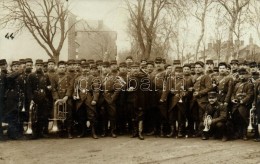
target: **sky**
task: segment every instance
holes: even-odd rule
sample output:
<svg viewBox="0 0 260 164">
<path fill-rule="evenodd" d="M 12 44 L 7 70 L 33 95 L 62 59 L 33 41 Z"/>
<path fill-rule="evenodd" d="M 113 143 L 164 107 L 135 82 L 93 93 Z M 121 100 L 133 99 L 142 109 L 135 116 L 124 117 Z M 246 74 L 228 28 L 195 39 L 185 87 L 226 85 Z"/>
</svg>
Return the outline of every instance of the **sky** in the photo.
<svg viewBox="0 0 260 164">
<path fill-rule="evenodd" d="M 125 7 L 124 0 L 68 0 L 70 4 L 70 8 L 73 13 L 78 16 L 79 19 L 94 20 L 103 20 L 104 24 L 112 30 L 117 32 L 117 43 L 118 51 L 122 51 L 130 48 L 129 38 L 126 32 L 127 28 L 127 23 L 128 13 Z M 25 31 L 21 35 L 16 36 L 14 40 L 8 39 L 4 37 L 7 32 L 13 32 L 9 29 L 0 29 L 0 58 L 6 58 L 10 61 L 13 60 L 17 60 L 20 58 L 25 58 L 30 57 L 34 59 L 41 58 L 45 60 L 49 58 L 46 54 L 44 50 L 37 44 L 31 34 Z M 196 43 L 199 33 L 200 29 L 198 23 L 193 19 L 188 21 L 190 33 L 185 37 L 186 41 L 190 44 Z M 212 15 L 208 17 L 207 16 L 206 31 L 208 34 L 205 35 L 206 40 L 209 41 L 213 34 L 211 31 L 214 29 L 214 23 Z M 252 30 L 253 29 L 248 29 L 244 38 L 246 45 L 248 42 L 250 34 L 253 36 L 255 42 L 259 44 L 259 40 L 256 35 Z M 67 51 L 68 45 L 65 43 L 61 52 L 61 59 L 67 60 Z M 2 11 L 0 11 L 0 15 L 3 15 Z"/>
</svg>

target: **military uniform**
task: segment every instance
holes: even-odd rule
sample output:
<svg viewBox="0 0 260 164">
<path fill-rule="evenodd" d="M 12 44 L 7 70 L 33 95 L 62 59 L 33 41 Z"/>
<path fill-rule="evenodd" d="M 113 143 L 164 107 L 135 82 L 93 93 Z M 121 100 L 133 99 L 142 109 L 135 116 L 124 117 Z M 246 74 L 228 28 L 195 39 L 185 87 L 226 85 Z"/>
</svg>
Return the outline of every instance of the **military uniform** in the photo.
<svg viewBox="0 0 260 164">
<path fill-rule="evenodd" d="M 246 140 L 247 140 L 247 128 L 248 124 L 249 110 L 251 107 L 253 101 L 254 93 L 254 87 L 252 83 L 248 82 L 247 78 L 246 78 L 237 83 L 232 94 L 231 101 L 232 99 L 232 115 L 235 127 L 236 133 L 236 137 L 241 137 L 243 134 L 243 139 Z M 247 71 L 243 68 L 239 70 L 239 74 L 244 75 L 248 74 L 247 73 Z"/>
<path fill-rule="evenodd" d="M 8 73 L 4 70 L 0 69 L 0 140 L 3 139 L 3 131 L 2 127 L 3 117 L 3 112 L 5 108 L 5 94 L 7 87 L 6 74 Z M 1 59 L 0 62 L 0 68 L 1 66 L 6 64 L 6 61 L 3 59 Z"/>
<path fill-rule="evenodd" d="M 75 86 L 76 88 L 73 93 L 74 97 L 80 96 L 77 98 L 79 98 L 76 102 L 76 110 L 79 110 L 82 105 L 85 104 L 86 108 L 87 115 L 87 119 L 90 121 L 90 125 L 92 130 L 92 134 L 93 138 L 97 138 L 95 130 L 95 127 L 97 119 L 96 102 L 98 101 L 99 93 L 101 88 L 100 85 L 101 81 L 99 78 L 92 75 L 88 75 L 86 76 L 83 74 L 75 79 Z M 82 128 L 83 132 L 84 131 L 84 127 L 83 125 L 85 122 L 84 118 L 80 119 L 79 118 L 79 123 Z M 78 116 L 78 118 L 82 117 L 83 116 Z M 93 103 L 94 101 L 94 105 Z"/>
<path fill-rule="evenodd" d="M 50 113 L 48 104 L 50 100 L 49 100 L 47 95 L 51 94 L 51 83 L 49 77 L 42 72 L 44 71 L 39 70 L 35 72 L 30 74 L 28 78 L 28 89 L 27 87 L 28 96 L 29 100 L 34 102 L 37 106 L 37 121 L 35 125 L 33 125 L 34 135 L 35 138 L 41 137 L 43 135 L 48 134 L 49 113 Z M 37 63 L 42 64 L 42 60 L 36 60 L 36 65 Z"/>
</svg>

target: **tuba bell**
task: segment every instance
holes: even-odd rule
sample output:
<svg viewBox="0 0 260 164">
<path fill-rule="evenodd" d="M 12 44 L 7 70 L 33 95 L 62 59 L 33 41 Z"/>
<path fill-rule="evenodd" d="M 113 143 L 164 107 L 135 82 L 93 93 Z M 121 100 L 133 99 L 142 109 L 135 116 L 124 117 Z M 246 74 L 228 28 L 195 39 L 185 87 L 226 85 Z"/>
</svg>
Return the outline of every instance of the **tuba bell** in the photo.
<svg viewBox="0 0 260 164">
<path fill-rule="evenodd" d="M 210 129 L 210 124 L 212 120 L 212 117 L 209 115 L 205 115 L 204 122 L 204 127 L 206 127 L 202 130 L 205 132 L 208 132 Z M 209 122 L 210 122 L 210 123 L 209 124 Z"/>
<path fill-rule="evenodd" d="M 59 100 L 55 101 L 54 106 L 53 113 L 54 111 L 53 118 L 48 120 L 54 121 L 53 122 L 53 123 L 52 127 L 49 132 L 51 133 L 55 133 L 59 131 L 60 131 L 58 125 L 58 121 L 60 121 L 64 122 L 66 120 L 67 108 L 66 102 L 62 99 L 57 99 Z"/>
</svg>

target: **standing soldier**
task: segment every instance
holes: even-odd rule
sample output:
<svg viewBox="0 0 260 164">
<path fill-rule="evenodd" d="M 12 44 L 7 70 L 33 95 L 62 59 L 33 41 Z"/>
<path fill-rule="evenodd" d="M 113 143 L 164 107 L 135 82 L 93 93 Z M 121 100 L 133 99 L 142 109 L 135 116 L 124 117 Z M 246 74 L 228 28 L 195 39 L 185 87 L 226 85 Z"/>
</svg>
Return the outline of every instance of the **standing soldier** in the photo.
<svg viewBox="0 0 260 164">
<path fill-rule="evenodd" d="M 196 131 L 198 130 L 198 126 L 199 124 L 202 120 L 204 115 L 205 109 L 206 104 L 208 103 L 208 99 L 207 96 L 208 92 L 212 90 L 212 81 L 209 75 L 205 75 L 203 71 L 204 69 L 204 63 L 200 61 L 197 61 L 195 64 L 195 73 L 193 80 L 194 85 L 193 90 L 193 97 L 191 105 L 191 108 L 193 117 L 193 121 L 195 121 L 196 125 Z"/>
<path fill-rule="evenodd" d="M 142 82 L 146 79 L 148 78 L 146 73 L 140 70 L 140 64 L 138 63 L 134 63 L 131 65 L 132 69 L 131 72 L 129 76 L 127 87 L 128 97 L 128 106 L 130 107 L 131 113 L 131 117 L 133 130 L 132 137 L 137 137 L 141 140 L 145 139 L 144 138 L 142 134 L 143 130 L 143 125 L 144 115 L 146 104 L 146 97 L 142 95 L 149 91 L 149 87 L 145 88 L 148 86 L 142 86 Z"/>
<path fill-rule="evenodd" d="M 103 129 L 102 136 L 106 136 L 107 123 L 108 119 L 110 122 L 111 137 L 115 138 L 118 136 L 115 134 L 116 126 L 116 113 L 117 115 L 116 106 L 116 101 L 120 92 L 120 91 L 123 87 L 124 80 L 120 77 L 118 75 L 117 69 L 117 65 L 116 61 L 111 61 L 110 66 L 110 68 L 106 68 L 108 72 L 102 81 L 102 86 L 103 96 L 104 100 L 101 106 L 101 114 L 102 120 L 103 126 L 102 124 Z"/>
<path fill-rule="evenodd" d="M 68 138 L 71 139 L 73 138 L 72 133 L 72 126 L 73 122 L 72 113 L 72 98 L 73 86 L 74 82 L 72 78 L 66 74 L 66 65 L 65 61 L 59 61 L 58 64 L 57 72 L 57 76 L 53 77 L 53 82 L 52 86 L 53 88 L 52 90 L 54 102 L 58 100 L 59 99 L 63 99 L 66 103 L 67 109 L 66 120 L 67 126 Z"/>
<path fill-rule="evenodd" d="M 195 75 L 195 63 L 190 63 L 191 70 L 191 74 L 192 76 Z"/>
<path fill-rule="evenodd" d="M 6 65 L 7 67 L 6 60 L 4 59 L 0 59 L 0 141 L 3 140 L 3 131 L 2 127 L 3 117 L 3 112 L 5 108 L 5 94 L 7 87 L 6 74 L 7 76 Z"/>
<path fill-rule="evenodd" d="M 232 102 L 232 112 L 235 129 L 236 135 L 235 137 L 240 138 L 242 136 L 243 140 L 247 140 L 247 130 L 249 114 L 253 100 L 254 92 L 254 88 L 253 84 L 248 81 L 248 73 L 245 68 L 242 68 L 238 70 L 239 76 L 239 80 L 240 80 L 236 85 L 232 94 L 231 100 Z"/>
<path fill-rule="evenodd" d="M 206 60 L 206 74 L 210 76 L 212 79 L 212 77 L 214 73 L 213 68 L 214 70 L 214 64 L 213 60 Z"/>
<path fill-rule="evenodd" d="M 260 136 L 259 132 L 260 126 L 260 84 L 259 73 L 257 72 L 256 71 L 255 76 L 258 76 L 258 78 L 256 78 L 254 89 L 254 94 L 255 98 L 254 96 L 253 109 L 254 107 L 256 109 L 255 113 L 257 117 L 257 120 L 254 120 L 258 123 L 257 124 L 255 127 L 255 134 L 256 132 L 255 137 L 256 137 L 255 140 L 256 142 L 260 142 Z"/>
<path fill-rule="evenodd" d="M 35 64 L 36 70 L 35 72 L 30 74 L 28 78 L 28 87 L 27 89 L 28 93 L 28 97 L 32 105 L 34 102 L 37 106 L 37 119 L 38 119 L 35 125 L 33 125 L 34 134 L 33 135 L 34 138 L 43 137 L 48 137 L 48 122 L 49 124 L 48 117 L 50 112 L 48 106 L 49 101 L 50 101 L 47 96 L 48 95 L 50 94 L 52 87 L 51 89 L 51 84 L 50 80 L 48 76 L 44 74 L 43 69 L 43 62 L 41 59 L 37 59 Z"/>
<path fill-rule="evenodd" d="M 93 139 L 98 139 L 95 128 L 97 119 L 95 118 L 97 117 L 96 106 L 98 100 L 100 88 L 100 80 L 92 74 L 88 74 L 88 71 L 89 65 L 86 63 L 81 66 L 82 68 L 82 75 L 76 78 L 75 83 L 75 88 L 73 96 L 76 101 L 76 108 L 78 116 L 79 120 L 79 124 L 81 129 L 81 133 L 78 137 L 83 137 L 85 132 L 85 128 L 84 124 L 86 124 L 85 116 L 80 115 L 83 113 L 78 110 L 86 110 L 87 116 L 88 121 L 89 119 Z M 92 65 L 91 70 L 93 69 L 97 70 L 97 69 L 96 65 Z M 85 109 L 79 108 L 84 104 L 86 108 Z"/>
</svg>

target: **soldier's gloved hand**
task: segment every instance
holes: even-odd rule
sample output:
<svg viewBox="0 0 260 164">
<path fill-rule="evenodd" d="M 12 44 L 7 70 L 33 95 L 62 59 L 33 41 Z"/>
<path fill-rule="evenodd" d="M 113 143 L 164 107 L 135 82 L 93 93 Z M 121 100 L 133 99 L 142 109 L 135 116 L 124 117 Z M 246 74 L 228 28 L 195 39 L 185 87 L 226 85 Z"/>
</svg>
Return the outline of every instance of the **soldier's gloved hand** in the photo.
<svg viewBox="0 0 260 164">
<path fill-rule="evenodd" d="M 91 105 L 94 105 L 92 106 L 96 105 L 96 101 L 93 100 L 91 103 Z"/>
<path fill-rule="evenodd" d="M 68 100 L 68 96 L 66 96 L 63 98 L 63 102 L 64 100 L 65 102 Z"/>
<path fill-rule="evenodd" d="M 198 92 L 197 91 L 193 93 L 193 96 L 196 96 L 194 97 L 198 96 Z"/>
<path fill-rule="evenodd" d="M 226 107 L 228 106 L 228 103 L 226 102 L 225 101 L 223 105 Z"/>
<path fill-rule="evenodd" d="M 161 98 L 160 101 L 162 104 L 164 102 Z"/>
<path fill-rule="evenodd" d="M 244 103 L 241 99 L 240 102 L 240 104 L 243 104 Z"/>
<path fill-rule="evenodd" d="M 130 87 L 129 86 L 128 91 L 134 91 L 134 87 Z"/>
<path fill-rule="evenodd" d="M 77 96 L 73 96 L 73 99 L 76 100 L 77 100 Z"/>
<path fill-rule="evenodd" d="M 193 88 L 191 87 L 187 89 L 189 90 L 188 91 L 192 92 L 193 90 Z"/>
<path fill-rule="evenodd" d="M 234 100 L 230 100 L 232 101 L 230 102 L 237 103 L 237 99 L 232 99 Z"/>
</svg>

